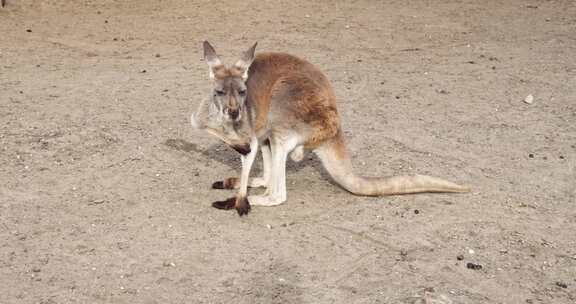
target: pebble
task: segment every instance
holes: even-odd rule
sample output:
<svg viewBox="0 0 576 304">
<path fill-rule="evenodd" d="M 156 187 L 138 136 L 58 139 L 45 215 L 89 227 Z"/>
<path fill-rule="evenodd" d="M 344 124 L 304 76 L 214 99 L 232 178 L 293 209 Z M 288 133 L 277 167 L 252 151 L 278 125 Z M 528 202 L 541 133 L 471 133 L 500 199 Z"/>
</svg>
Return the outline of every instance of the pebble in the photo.
<svg viewBox="0 0 576 304">
<path fill-rule="evenodd" d="M 532 96 L 531 94 L 529 95 L 524 98 L 524 102 L 528 104 L 532 104 L 534 100 L 533 94 Z"/>
<path fill-rule="evenodd" d="M 103 199 L 94 199 L 96 200 L 92 200 L 89 204 L 90 205 L 97 205 L 102 204 L 106 201 Z"/>
<path fill-rule="evenodd" d="M 556 281 L 556 285 L 559 287 L 563 288 L 567 288 L 568 286 L 566 283 L 558 281 L 557 283 Z"/>
<path fill-rule="evenodd" d="M 175 263 L 171 262 L 164 262 L 163 265 L 165 267 L 174 267 L 176 266 Z"/>
<path fill-rule="evenodd" d="M 475 270 L 479 270 L 483 268 L 483 266 L 482 265 L 470 262 L 469 261 L 466 265 L 467 268 L 470 269 Z"/>
<path fill-rule="evenodd" d="M 461 253 L 459 256 L 458 254 L 456 258 L 458 258 L 456 259 L 460 261 L 464 259 L 464 257 Z"/>
</svg>

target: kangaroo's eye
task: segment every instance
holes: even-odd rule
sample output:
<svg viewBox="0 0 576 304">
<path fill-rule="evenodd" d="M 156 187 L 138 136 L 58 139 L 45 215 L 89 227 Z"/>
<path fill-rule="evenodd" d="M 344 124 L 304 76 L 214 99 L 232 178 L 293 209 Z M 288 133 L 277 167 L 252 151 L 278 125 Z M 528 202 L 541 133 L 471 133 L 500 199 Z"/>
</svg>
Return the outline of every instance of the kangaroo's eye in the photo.
<svg viewBox="0 0 576 304">
<path fill-rule="evenodd" d="M 224 96 L 225 94 L 226 93 L 222 90 L 215 90 L 216 95 L 220 96 Z"/>
<path fill-rule="evenodd" d="M 238 94 L 241 96 L 245 96 L 246 94 L 246 90 L 244 89 L 240 90 L 239 89 Z"/>
</svg>

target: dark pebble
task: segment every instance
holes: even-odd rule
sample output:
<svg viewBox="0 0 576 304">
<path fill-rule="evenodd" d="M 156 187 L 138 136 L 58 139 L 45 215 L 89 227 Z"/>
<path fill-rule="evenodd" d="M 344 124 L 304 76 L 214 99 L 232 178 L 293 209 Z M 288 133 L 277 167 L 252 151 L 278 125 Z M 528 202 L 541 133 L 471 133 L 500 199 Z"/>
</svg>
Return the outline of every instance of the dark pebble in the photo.
<svg viewBox="0 0 576 304">
<path fill-rule="evenodd" d="M 476 62 L 474 61 L 469 61 L 466 63 L 472 64 L 476 64 Z"/>
<path fill-rule="evenodd" d="M 459 256 L 458 254 L 456 258 L 458 258 L 456 259 L 460 261 L 464 259 L 464 257 L 461 253 Z"/>
<path fill-rule="evenodd" d="M 564 159 L 564 156 L 560 155 L 559 157 L 560 159 Z"/>
<path fill-rule="evenodd" d="M 162 56 L 160 54 L 156 54 L 155 56 L 156 58 L 160 58 Z"/>
<path fill-rule="evenodd" d="M 483 268 L 482 265 L 470 262 L 469 261 L 466 265 L 467 268 L 470 269 L 475 270 L 479 270 Z"/>
<path fill-rule="evenodd" d="M 395 96 L 396 99 L 400 99 L 400 96 Z"/>
<path fill-rule="evenodd" d="M 547 160 L 547 157 L 545 156 L 544 155 L 543 160 Z"/>
<path fill-rule="evenodd" d="M 417 209 L 415 209 L 414 212 L 415 214 L 419 214 L 421 212 Z"/>
<path fill-rule="evenodd" d="M 141 73 L 146 73 L 147 71 L 146 70 L 142 70 Z"/>
<path fill-rule="evenodd" d="M 26 32 L 31 33 L 33 31 L 31 29 L 27 29 Z"/>
<path fill-rule="evenodd" d="M 534 158 L 534 154 L 531 153 L 527 156 L 530 158 Z"/>
<path fill-rule="evenodd" d="M 104 23 L 108 23 L 108 20 L 105 20 Z"/>
<path fill-rule="evenodd" d="M 568 288 L 568 285 L 566 283 L 562 282 L 556 282 L 556 285 L 559 287 L 564 288 Z"/>
</svg>

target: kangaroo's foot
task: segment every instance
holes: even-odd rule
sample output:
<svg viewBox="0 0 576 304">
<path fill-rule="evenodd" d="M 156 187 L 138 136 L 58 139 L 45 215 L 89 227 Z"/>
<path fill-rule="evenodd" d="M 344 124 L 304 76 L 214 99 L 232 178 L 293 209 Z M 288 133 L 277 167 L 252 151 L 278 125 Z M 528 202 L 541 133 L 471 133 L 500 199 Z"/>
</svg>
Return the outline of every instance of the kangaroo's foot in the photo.
<svg viewBox="0 0 576 304">
<path fill-rule="evenodd" d="M 213 203 L 212 204 L 213 207 L 219 209 L 225 210 L 236 209 L 237 211 L 240 216 L 245 215 L 249 213 L 251 209 L 250 203 L 246 197 L 233 197 L 227 199 L 223 201 L 217 201 Z"/>
<path fill-rule="evenodd" d="M 217 201 L 212 203 L 212 205 L 213 207 L 218 209 L 227 210 L 231 209 L 235 207 L 235 204 L 236 198 L 234 197 L 221 201 Z"/>
<path fill-rule="evenodd" d="M 215 189 L 238 189 L 240 184 L 240 182 L 239 178 L 234 177 L 230 177 L 225 179 L 221 181 L 217 181 L 212 184 L 212 188 Z M 260 177 L 258 178 L 254 178 L 250 179 L 248 186 L 252 188 L 264 187 L 267 185 L 267 181 L 264 178 Z"/>
<path fill-rule="evenodd" d="M 229 178 L 227 178 L 221 181 L 217 181 L 212 184 L 212 188 L 215 189 L 236 189 L 239 187 L 240 181 L 239 183 L 239 178 L 233 177 Z"/>
</svg>

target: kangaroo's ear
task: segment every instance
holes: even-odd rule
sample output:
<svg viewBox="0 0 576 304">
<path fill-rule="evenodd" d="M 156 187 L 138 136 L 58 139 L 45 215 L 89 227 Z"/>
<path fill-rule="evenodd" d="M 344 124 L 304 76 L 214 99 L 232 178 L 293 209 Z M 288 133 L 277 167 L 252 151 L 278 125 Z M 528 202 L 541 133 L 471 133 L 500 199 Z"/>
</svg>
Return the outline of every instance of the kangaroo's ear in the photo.
<svg viewBox="0 0 576 304">
<path fill-rule="evenodd" d="M 203 41 L 204 58 L 209 67 L 209 72 L 211 80 L 212 79 L 214 79 L 215 75 L 215 71 L 223 67 L 223 65 L 216 53 L 214 49 L 208 41 Z"/>
<path fill-rule="evenodd" d="M 248 72 L 249 68 L 253 61 L 255 56 L 255 50 L 257 46 L 257 41 L 255 44 L 246 51 L 243 54 L 240 60 L 237 61 L 234 65 L 235 68 L 239 70 L 242 74 L 242 77 L 245 81 L 248 77 Z"/>
</svg>

